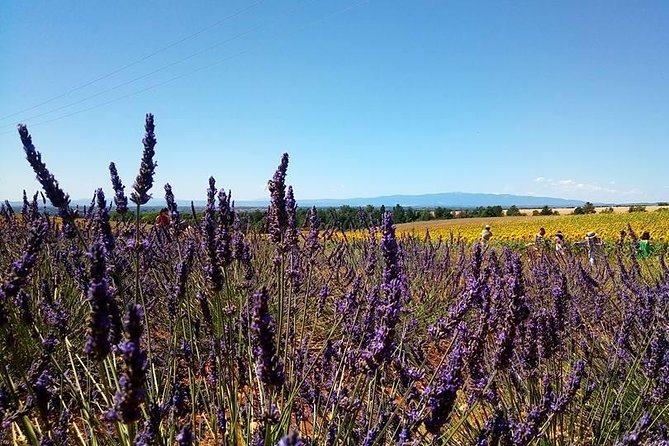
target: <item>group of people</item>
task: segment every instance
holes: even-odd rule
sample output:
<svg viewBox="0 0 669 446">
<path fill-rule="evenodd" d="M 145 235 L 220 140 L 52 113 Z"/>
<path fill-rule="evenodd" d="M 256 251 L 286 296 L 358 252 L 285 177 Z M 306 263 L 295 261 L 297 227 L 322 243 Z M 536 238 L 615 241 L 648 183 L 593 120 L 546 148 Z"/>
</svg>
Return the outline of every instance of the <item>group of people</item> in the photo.
<svg viewBox="0 0 669 446">
<path fill-rule="evenodd" d="M 589 261 L 591 265 L 595 265 L 597 259 L 601 254 L 603 243 L 601 238 L 593 231 L 589 231 L 582 240 L 575 242 L 575 246 L 583 247 L 587 250 Z M 647 258 L 651 256 L 652 252 L 650 241 L 650 231 L 644 231 L 636 244 L 637 254 L 639 258 Z M 564 254 L 567 246 L 565 238 L 561 230 L 557 230 L 553 240 L 555 252 L 560 255 Z M 533 245 L 539 249 L 546 249 L 550 248 L 550 243 L 546 236 L 546 230 L 542 227 L 535 236 Z M 493 235 L 490 225 L 485 225 L 481 235 L 481 241 L 484 245 L 488 244 Z M 626 231 L 622 230 L 618 242 L 621 247 L 625 240 L 627 235 Z"/>
</svg>

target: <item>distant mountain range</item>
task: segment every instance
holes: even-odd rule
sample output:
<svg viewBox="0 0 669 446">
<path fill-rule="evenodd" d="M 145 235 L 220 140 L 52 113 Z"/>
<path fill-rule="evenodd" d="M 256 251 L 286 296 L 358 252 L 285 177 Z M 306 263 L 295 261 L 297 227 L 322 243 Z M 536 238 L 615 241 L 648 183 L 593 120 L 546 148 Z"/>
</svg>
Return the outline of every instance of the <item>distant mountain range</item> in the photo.
<svg viewBox="0 0 669 446">
<path fill-rule="evenodd" d="M 347 205 L 355 207 L 362 207 L 369 205 L 377 207 L 383 205 L 389 207 L 398 204 L 405 207 L 431 207 L 460 208 L 472 208 L 482 206 L 501 206 L 505 208 L 514 205 L 521 208 L 533 208 L 546 206 L 555 207 L 574 207 L 582 205 L 584 201 L 556 198 L 514 195 L 506 194 L 493 194 L 451 192 L 443 193 L 416 195 L 395 195 L 366 198 L 297 200 L 300 207 L 329 207 Z M 244 205 L 240 202 L 240 206 Z"/>
<path fill-rule="evenodd" d="M 392 207 L 398 204 L 405 207 L 441 207 L 457 209 L 484 206 L 501 206 L 505 208 L 514 205 L 520 208 L 536 208 L 545 206 L 556 207 L 574 207 L 583 205 L 584 201 L 549 197 L 526 196 L 522 195 L 451 192 L 445 193 L 414 195 L 395 195 L 361 198 L 323 199 L 313 199 L 297 200 L 300 207 L 336 207 L 346 205 L 356 207 L 363 207 L 368 205 Z M 269 200 L 235 200 L 236 207 L 263 208 L 269 206 Z M 157 199 L 152 199 L 146 207 L 160 207 L 164 206 L 164 201 Z M 86 206 L 90 205 L 90 200 L 84 199 L 72 200 L 72 205 Z M 190 206 L 191 201 L 183 200 L 178 200 L 178 206 Z M 192 203 L 199 208 L 204 206 L 206 202 L 202 200 L 196 200 Z M 21 202 L 11 201 L 12 207 L 21 207 Z"/>
<path fill-rule="evenodd" d="M 520 208 L 539 208 L 544 206 L 555 207 L 574 207 L 583 205 L 584 201 L 557 198 L 504 194 L 495 194 L 451 192 L 445 193 L 414 195 L 395 195 L 361 198 L 327 199 L 311 199 L 297 200 L 300 207 L 336 207 L 346 205 L 356 207 L 363 207 L 368 205 L 392 207 L 398 204 L 404 207 L 427 208 L 442 207 L 454 209 L 471 208 L 482 206 L 500 206 L 507 208 L 514 205 Z M 235 200 L 235 205 L 239 208 L 264 208 L 268 206 L 270 200 Z M 152 207 L 164 207 L 164 201 L 159 199 L 152 199 L 147 206 Z M 90 204 L 90 200 L 72 200 L 72 205 L 86 206 Z M 190 206 L 190 200 L 178 200 L 179 207 Z M 202 200 L 197 200 L 192 203 L 199 209 L 207 203 Z M 21 202 L 12 202 L 12 206 L 21 206 Z"/>
</svg>

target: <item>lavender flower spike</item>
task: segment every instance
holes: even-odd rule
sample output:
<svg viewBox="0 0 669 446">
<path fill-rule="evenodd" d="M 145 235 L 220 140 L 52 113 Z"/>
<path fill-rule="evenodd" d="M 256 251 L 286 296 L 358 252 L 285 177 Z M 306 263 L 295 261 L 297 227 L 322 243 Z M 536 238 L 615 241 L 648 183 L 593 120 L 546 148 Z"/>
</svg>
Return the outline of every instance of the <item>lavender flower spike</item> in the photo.
<svg viewBox="0 0 669 446">
<path fill-rule="evenodd" d="M 252 296 L 252 312 L 251 329 L 253 349 L 255 355 L 257 359 L 256 372 L 261 381 L 269 385 L 282 385 L 284 380 L 283 365 L 276 355 L 274 336 L 275 325 L 269 312 L 268 305 L 269 295 L 264 288 Z"/>
<path fill-rule="evenodd" d="M 297 221 L 296 212 L 297 207 L 292 186 L 288 186 L 288 187 L 285 199 L 285 204 L 287 219 L 286 235 L 285 240 L 286 247 L 288 249 L 297 247 L 298 241 Z"/>
<path fill-rule="evenodd" d="M 32 139 L 25 124 L 18 124 L 18 131 L 21 138 L 26 157 L 34 171 L 48 198 L 51 202 L 53 206 L 59 209 L 59 215 L 64 218 L 69 218 L 71 215 L 69 196 L 61 189 L 56 179 L 49 171 L 41 159 L 41 155 L 36 149 L 32 142 Z"/>
<path fill-rule="evenodd" d="M 141 349 L 140 341 L 143 330 L 142 323 L 143 311 L 141 305 L 129 304 L 125 319 L 126 340 L 118 345 L 124 361 L 124 370 L 119 380 L 119 389 L 116 394 L 114 407 L 108 414 L 110 418 L 119 420 L 125 423 L 131 423 L 141 418 L 141 405 L 145 399 L 145 390 L 147 363 L 146 352 Z"/>
<path fill-rule="evenodd" d="M 292 433 L 281 438 L 281 439 L 277 444 L 276 446 L 304 446 L 305 444 L 294 431 Z"/>
<path fill-rule="evenodd" d="M 111 162 L 109 166 L 110 175 L 113 188 L 115 193 L 114 200 L 116 207 L 117 212 L 121 214 L 125 214 L 128 210 L 128 201 L 127 197 L 124 192 L 125 187 L 122 182 L 119 176 L 114 162 Z"/>
<path fill-rule="evenodd" d="M 42 219 L 33 223 L 31 230 L 30 237 L 26 244 L 20 259 L 12 263 L 9 279 L 0 286 L 0 302 L 5 299 L 13 299 L 28 282 L 28 277 L 32 270 L 36 262 L 38 253 L 47 235 L 49 225 L 47 220 Z"/>
<path fill-rule="evenodd" d="M 145 124 L 146 133 L 143 139 L 144 148 L 139 172 L 133 185 L 134 191 L 131 195 L 131 201 L 139 205 L 145 204 L 150 200 L 151 196 L 148 192 L 153 185 L 155 168 L 156 164 L 153 159 L 155 152 L 156 141 L 154 131 L 154 118 L 152 114 L 147 114 Z"/>
<path fill-rule="evenodd" d="M 271 240 L 275 243 L 281 242 L 282 236 L 286 229 L 288 222 L 288 216 L 286 208 L 285 195 L 286 189 L 285 182 L 285 178 L 288 165 L 288 154 L 284 153 L 282 157 L 281 162 L 276 171 L 272 179 L 268 183 L 268 187 L 271 194 L 271 202 L 268 214 L 268 223 Z"/>
<path fill-rule="evenodd" d="M 175 200 L 171 185 L 167 182 L 164 187 L 165 193 L 165 198 L 167 206 L 170 216 L 170 218 L 174 225 L 178 228 L 179 224 L 180 215 L 178 210 L 178 206 Z"/>
<path fill-rule="evenodd" d="M 83 351 L 93 359 L 99 361 L 105 358 L 109 353 L 111 349 L 111 345 L 109 337 L 111 327 L 110 306 L 111 297 L 106 274 L 106 253 L 103 240 L 99 237 L 94 243 L 89 254 L 91 260 L 90 275 L 90 282 L 88 290 L 88 297 L 91 307 L 91 311 L 89 316 L 87 332 L 87 340 Z"/>
</svg>

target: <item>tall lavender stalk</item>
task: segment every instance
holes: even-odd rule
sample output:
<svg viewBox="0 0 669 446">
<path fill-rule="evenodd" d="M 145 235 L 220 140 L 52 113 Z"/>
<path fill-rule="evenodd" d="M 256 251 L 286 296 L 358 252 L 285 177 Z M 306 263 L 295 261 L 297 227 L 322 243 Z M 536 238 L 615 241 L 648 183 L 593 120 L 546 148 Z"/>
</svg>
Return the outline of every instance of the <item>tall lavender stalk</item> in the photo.
<svg viewBox="0 0 669 446">
<path fill-rule="evenodd" d="M 434 383 L 429 386 L 424 390 L 427 396 L 430 413 L 424 420 L 424 424 L 427 430 L 436 437 L 440 434 L 442 428 L 449 418 L 457 397 L 457 392 L 464 383 L 462 375 L 463 359 L 463 350 L 458 344 L 451 354 L 450 361 L 442 366 L 439 371 Z"/>
<path fill-rule="evenodd" d="M 27 159 L 34 171 L 38 180 L 42 186 L 46 195 L 54 207 L 58 208 L 60 216 L 66 219 L 70 219 L 73 215 L 70 206 L 70 197 L 60 187 L 58 182 L 47 168 L 46 164 L 42 161 L 40 152 L 38 152 L 32 142 L 32 138 L 24 124 L 18 124 L 18 130 Z"/>
<path fill-rule="evenodd" d="M 256 373 L 263 383 L 278 386 L 282 385 L 284 380 L 283 365 L 277 356 L 274 339 L 275 333 L 275 327 L 274 322 L 269 312 L 268 304 L 269 296 L 265 288 L 253 294 L 252 299 L 251 330 L 251 339 L 253 346 L 253 350 L 256 357 Z"/>
<path fill-rule="evenodd" d="M 297 247 L 298 238 L 297 223 L 297 219 L 296 215 L 297 207 L 292 186 L 288 186 L 285 201 L 286 214 L 287 218 L 286 224 L 285 245 L 285 249 L 289 250 Z"/>
<path fill-rule="evenodd" d="M 154 175 L 156 164 L 153 159 L 155 152 L 156 141 L 154 132 L 155 128 L 154 123 L 154 118 L 152 114 L 147 114 L 145 121 L 145 134 L 143 141 L 144 148 L 139 172 L 133 185 L 134 190 L 131 194 L 130 200 L 139 206 L 145 204 L 150 200 L 151 196 L 148 192 L 153 187 Z"/>
<path fill-rule="evenodd" d="M 406 297 L 406 282 L 401 265 L 399 249 L 395 235 L 395 228 L 390 211 L 383 215 L 381 249 L 384 260 L 383 281 L 381 287 L 384 296 L 380 305 L 374 305 L 370 311 L 377 311 L 377 322 L 375 331 L 367 349 L 363 353 L 363 357 L 368 367 L 373 369 L 377 367 L 384 361 L 388 359 L 391 352 L 397 325 L 400 319 L 403 302 Z"/>
<path fill-rule="evenodd" d="M 112 232 L 105 196 L 103 191 L 100 187 L 96 192 L 95 196 L 96 200 L 96 207 L 93 216 L 100 237 L 102 237 L 106 251 L 109 253 L 115 248 L 115 238 Z"/>
<path fill-rule="evenodd" d="M 84 347 L 84 351 L 92 360 L 100 361 L 108 355 L 111 349 L 111 341 L 110 337 L 111 323 L 110 302 L 113 298 L 110 293 L 106 271 L 106 254 L 103 239 L 99 238 L 94 242 L 89 255 L 91 264 L 90 269 L 90 281 L 88 291 L 88 299 L 91 306 L 87 330 L 87 339 Z"/>
<path fill-rule="evenodd" d="M 167 208 L 170 214 L 170 218 L 175 228 L 179 228 L 180 224 L 180 214 L 178 210 L 178 206 L 175 200 L 171 185 L 167 182 L 164 187 L 165 193 L 165 197 Z"/>
<path fill-rule="evenodd" d="M 145 400 L 146 390 L 147 355 L 145 351 L 141 349 L 141 338 L 143 330 L 142 322 L 143 312 L 141 305 L 130 304 L 127 309 L 124 322 L 125 322 L 126 340 L 119 344 L 119 350 L 123 356 L 124 368 L 119 380 L 119 388 L 114 399 L 114 407 L 108 414 L 110 418 L 119 420 L 125 423 L 131 423 L 141 418 L 141 406 Z"/>
<path fill-rule="evenodd" d="M 124 191 L 125 187 L 122 182 L 118 174 L 117 169 L 114 162 L 110 162 L 109 168 L 111 180 L 115 195 L 114 196 L 114 200 L 116 207 L 116 209 L 119 214 L 123 214 L 127 213 L 128 209 L 128 199 Z"/>
<path fill-rule="evenodd" d="M 268 186 L 271 196 L 271 201 L 268 213 L 268 228 L 271 240 L 276 244 L 280 243 L 287 227 L 288 221 L 288 216 L 286 208 L 286 190 L 285 179 L 289 158 L 287 153 L 284 153 L 280 163 L 272 179 L 268 182 Z"/>
<path fill-rule="evenodd" d="M 207 204 L 204 212 L 203 223 L 202 221 L 204 236 L 203 246 L 206 256 L 205 272 L 207 276 L 209 288 L 213 294 L 223 289 L 224 279 L 221 269 L 219 254 L 219 240 L 217 236 L 216 212 L 215 203 L 216 192 L 215 179 L 210 176 L 209 183 L 209 187 L 207 191 Z"/>
<path fill-rule="evenodd" d="M 30 273 L 31 273 L 37 260 L 37 255 L 45 241 L 48 232 L 49 224 L 46 219 L 41 219 L 34 222 L 30 232 L 30 236 L 23 249 L 22 254 L 20 259 L 12 263 L 9 273 L 0 286 L 0 303 L 6 300 L 10 300 L 17 296 L 20 290 L 27 285 Z"/>
</svg>

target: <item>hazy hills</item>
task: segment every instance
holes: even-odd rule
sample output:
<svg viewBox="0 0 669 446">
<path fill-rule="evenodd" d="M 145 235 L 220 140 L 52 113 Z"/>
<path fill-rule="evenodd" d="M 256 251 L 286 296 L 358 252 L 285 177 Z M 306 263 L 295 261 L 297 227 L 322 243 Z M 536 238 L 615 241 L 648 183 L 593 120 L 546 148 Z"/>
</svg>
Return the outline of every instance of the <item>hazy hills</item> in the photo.
<svg viewBox="0 0 669 446">
<path fill-rule="evenodd" d="M 482 206 L 501 206 L 505 208 L 514 205 L 520 208 L 537 208 L 545 206 L 554 207 L 574 207 L 584 205 L 584 201 L 549 197 L 526 196 L 522 195 L 450 192 L 444 193 L 413 195 L 393 195 L 374 197 L 346 198 L 342 199 L 298 199 L 297 202 L 299 207 L 336 207 L 346 205 L 356 207 L 363 207 L 368 205 L 392 207 L 398 204 L 404 207 L 427 208 L 441 207 L 454 209 L 471 208 Z M 235 200 L 236 207 L 264 208 L 268 206 L 269 199 L 262 200 Z M 164 200 L 155 197 L 148 203 L 147 207 L 164 207 Z M 72 200 L 72 205 L 86 206 L 90 204 L 90 199 Z M 178 200 L 179 206 L 190 206 L 190 200 Z M 199 208 L 204 206 L 206 202 L 202 200 L 195 200 L 194 205 Z M 10 202 L 15 208 L 20 209 L 21 202 Z"/>
</svg>

